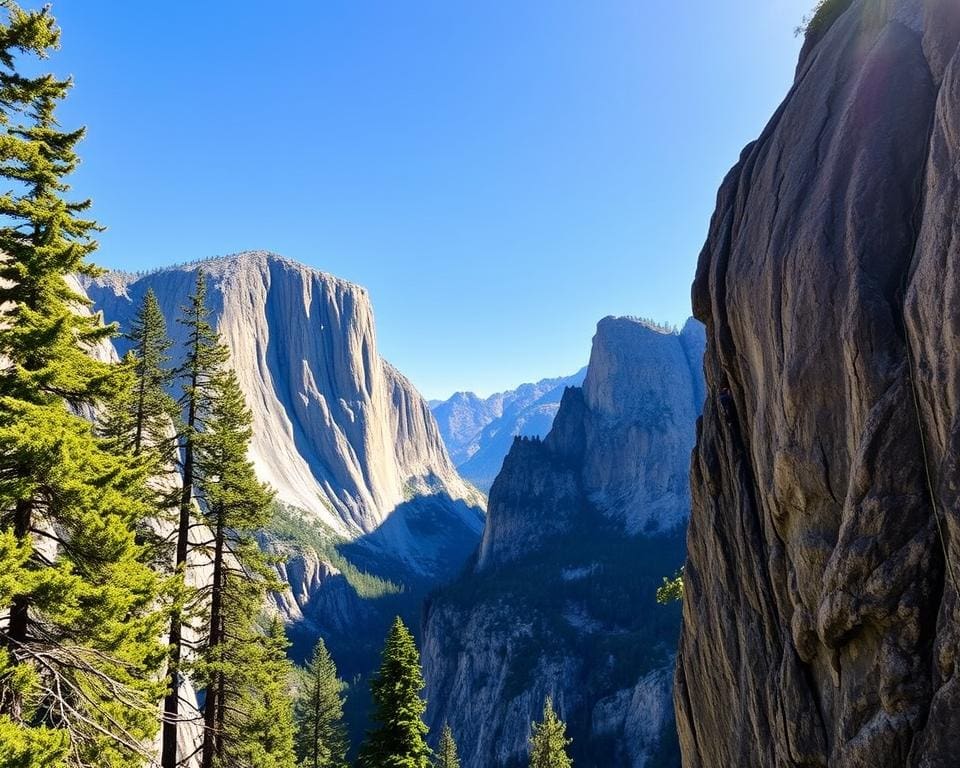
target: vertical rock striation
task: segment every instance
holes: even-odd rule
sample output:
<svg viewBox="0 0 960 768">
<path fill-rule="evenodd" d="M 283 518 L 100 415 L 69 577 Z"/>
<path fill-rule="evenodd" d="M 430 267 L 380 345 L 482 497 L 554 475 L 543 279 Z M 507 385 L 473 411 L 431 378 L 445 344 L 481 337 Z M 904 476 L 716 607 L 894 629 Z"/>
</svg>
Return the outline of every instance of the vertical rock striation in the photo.
<svg viewBox="0 0 960 768">
<path fill-rule="evenodd" d="M 671 675 L 679 609 L 655 605 L 654 592 L 664 574 L 671 573 L 683 560 L 683 527 L 689 508 L 687 474 L 703 390 L 701 367 L 703 328 L 693 320 L 678 334 L 626 318 L 607 318 L 599 323 L 583 388 L 568 388 L 546 439 L 517 438 L 491 490 L 487 522 L 473 566 L 456 582 L 432 597 L 425 611 L 423 652 L 430 723 L 437 728 L 447 720 L 457 736 L 464 768 L 512 768 L 526 764 L 530 722 L 541 714 L 544 698 L 551 694 L 569 726 L 575 764 L 583 768 L 676 766 L 679 762 L 670 703 Z"/>
<path fill-rule="evenodd" d="M 362 735 L 367 709 L 368 674 L 377 666 L 381 641 L 396 614 L 415 624 L 425 593 L 458 574 L 478 542 L 482 527 L 482 495 L 461 479 L 450 460 L 429 407 L 407 379 L 379 357 L 370 298 L 363 288 L 267 252 L 251 252 L 137 275 L 112 273 L 84 282 L 84 288 L 105 319 L 127 330 L 148 288 L 156 294 L 179 356 L 185 331 L 176 320 L 195 286 L 198 268 L 204 269 L 213 319 L 231 353 L 232 363 L 253 415 L 251 457 L 259 477 L 278 492 L 276 516 L 261 543 L 281 558 L 277 571 L 290 588 L 274 597 L 279 613 L 288 624 L 295 657 L 308 658 L 319 635 L 325 639 L 344 677 L 353 681 L 346 710 L 355 741 Z M 127 349 L 122 339 L 116 339 L 121 353 Z"/>
<path fill-rule="evenodd" d="M 194 286 L 197 269 L 202 267 L 209 282 L 211 308 L 254 417 L 252 456 L 261 479 L 272 485 L 283 502 L 307 511 L 338 535 L 351 538 L 373 534 L 396 509 L 417 495 L 442 494 L 453 500 L 479 501 L 478 495 L 462 481 L 450 461 L 427 405 L 406 378 L 379 357 L 372 309 L 366 289 L 264 251 L 247 253 L 138 275 L 111 273 L 86 283 L 85 289 L 106 319 L 126 328 L 148 288 L 156 293 L 179 351 L 184 331 L 175 319 Z M 415 564 L 421 554 L 416 537 L 409 531 L 391 530 L 391 550 Z M 463 524 L 478 534 L 483 520 L 469 504 L 450 505 Z"/>
<path fill-rule="evenodd" d="M 957 293 L 960 115 L 960 5 L 944 0 L 828 0 L 811 27 L 790 93 L 758 140 L 747 147 L 722 186 L 693 289 L 694 312 L 707 327 L 707 399 L 691 473 L 693 509 L 689 530 L 683 629 L 674 691 L 684 765 L 694 768 L 736 765 L 947 768 L 960 755 L 960 689 L 957 674 L 957 588 L 945 574 L 945 551 L 958 574 L 957 405 L 960 400 Z"/>
</svg>

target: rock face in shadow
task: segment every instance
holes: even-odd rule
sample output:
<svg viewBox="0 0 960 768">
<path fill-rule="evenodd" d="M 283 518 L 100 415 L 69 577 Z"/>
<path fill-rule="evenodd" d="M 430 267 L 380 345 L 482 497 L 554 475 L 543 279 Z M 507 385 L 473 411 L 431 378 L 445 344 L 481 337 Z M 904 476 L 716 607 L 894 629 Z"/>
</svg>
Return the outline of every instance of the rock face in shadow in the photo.
<svg viewBox="0 0 960 768">
<path fill-rule="evenodd" d="M 373 533 L 397 507 L 418 495 L 441 493 L 470 505 L 451 504 L 452 512 L 478 534 L 483 520 L 472 504 L 481 503 L 478 495 L 456 474 L 428 406 L 407 379 L 378 356 L 372 307 L 365 289 L 273 254 L 252 252 L 139 275 L 113 273 L 86 283 L 84 288 L 107 319 L 127 328 L 148 287 L 156 293 L 179 354 L 185 331 L 175 320 L 194 287 L 197 269 L 202 267 L 208 279 L 210 305 L 255 420 L 251 454 L 261 479 L 271 484 L 283 502 L 306 511 L 342 537 L 353 538 Z M 411 532 L 392 526 L 389 549 L 415 566 L 422 553 Z"/>
<path fill-rule="evenodd" d="M 437 729 L 448 721 L 456 735 L 464 768 L 515 768 L 526 765 L 530 722 L 541 715 L 544 697 L 552 695 L 569 728 L 575 765 L 582 767 L 664 768 L 679 765 L 670 690 L 679 608 L 657 606 L 654 596 L 663 576 L 674 571 L 683 560 L 683 527 L 689 511 L 687 472 L 703 390 L 701 367 L 703 328 L 693 320 L 678 334 L 627 318 L 607 318 L 599 323 L 584 387 L 566 389 L 551 430 L 545 439 L 517 438 L 491 490 L 484 536 L 471 568 L 449 587 L 434 595 L 425 609 L 423 653 L 429 723 Z"/>
<path fill-rule="evenodd" d="M 747 147 L 722 186 L 693 289 L 694 312 L 707 327 L 707 399 L 691 471 L 693 507 L 689 530 L 684 619 L 674 694 L 685 767 L 741 766 L 943 767 L 956 765 L 960 748 L 960 679 L 956 665 L 959 634 L 956 584 L 945 573 L 945 552 L 958 578 L 958 438 L 960 295 L 957 289 L 960 127 L 960 5 L 938 0 L 831 0 L 808 37 L 790 93 L 759 139 Z"/>
</svg>

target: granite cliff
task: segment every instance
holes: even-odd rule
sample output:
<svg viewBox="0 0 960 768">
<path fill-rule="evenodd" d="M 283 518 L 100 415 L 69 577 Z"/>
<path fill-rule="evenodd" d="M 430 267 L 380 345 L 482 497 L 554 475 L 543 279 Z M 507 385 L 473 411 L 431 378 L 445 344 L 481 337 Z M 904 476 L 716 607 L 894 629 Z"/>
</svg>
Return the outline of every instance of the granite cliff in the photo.
<svg viewBox="0 0 960 768">
<path fill-rule="evenodd" d="M 768 125 L 723 182 L 693 288 L 694 314 L 706 324 L 708 395 L 693 462 L 684 619 L 675 692 L 683 764 L 693 768 L 730 766 L 955 767 L 960 749 L 960 675 L 958 671 L 958 466 L 960 363 L 957 355 L 960 174 L 960 5 L 944 0 L 828 0 L 812 20 L 791 91 Z"/>
<path fill-rule="evenodd" d="M 378 356 L 372 305 L 365 289 L 290 260 L 266 252 L 249 252 L 144 274 L 111 273 L 84 283 L 85 290 L 106 320 L 127 328 L 145 292 L 152 288 L 158 297 L 177 351 L 182 345 L 183 328 L 175 320 L 193 289 L 199 267 L 206 273 L 213 318 L 227 346 L 254 418 L 254 435 L 251 453 L 260 478 L 276 490 L 279 500 L 305 511 L 336 534 L 348 538 L 371 537 L 421 571 L 433 555 L 413 532 L 393 520 L 385 527 L 384 522 L 414 497 L 442 494 L 450 499 L 451 522 L 478 535 L 483 520 L 476 507 L 480 497 L 460 478 L 450 460 L 429 408 L 407 379 Z M 117 340 L 120 353 L 126 350 L 122 339 Z"/>
<path fill-rule="evenodd" d="M 657 606 L 653 596 L 663 574 L 672 573 L 683 560 L 683 528 L 689 509 L 687 470 L 703 393 L 701 367 L 703 328 L 691 320 L 680 334 L 627 318 L 607 318 L 599 323 L 583 388 L 567 387 L 550 433 L 543 439 L 517 437 L 492 488 L 482 542 L 470 567 L 454 584 L 434 595 L 426 606 L 423 655 L 431 726 L 449 722 L 458 739 L 464 768 L 504 768 L 525 765 L 530 722 L 539 715 L 545 696 L 552 695 L 573 736 L 573 754 L 576 766 L 648 768 L 679 765 L 669 694 L 679 608 Z"/>
</svg>

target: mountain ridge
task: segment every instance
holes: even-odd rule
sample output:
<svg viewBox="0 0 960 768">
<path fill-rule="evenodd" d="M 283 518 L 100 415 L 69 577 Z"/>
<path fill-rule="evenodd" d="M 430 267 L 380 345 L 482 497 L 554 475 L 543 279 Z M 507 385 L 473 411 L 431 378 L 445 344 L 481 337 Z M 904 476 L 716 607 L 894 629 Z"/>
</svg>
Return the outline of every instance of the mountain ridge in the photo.
<svg viewBox="0 0 960 768">
<path fill-rule="evenodd" d="M 586 374 L 585 366 L 574 374 L 562 377 L 546 378 L 482 398 L 470 391 L 457 392 L 445 401 L 434 401 L 431 407 L 451 457 L 461 474 L 482 491 L 487 493 L 509 450 L 514 436 L 546 436 L 558 409 L 564 388 L 581 384 Z"/>
<path fill-rule="evenodd" d="M 564 388 L 558 412 L 545 438 L 516 436 L 490 492 L 486 527 L 478 551 L 458 580 L 434 593 L 425 609 L 423 659 L 427 683 L 428 723 L 437 728 L 447 721 L 458 736 L 463 768 L 520 768 L 526 763 L 529 728 L 549 694 L 569 726 L 575 764 L 586 768 L 676 766 L 680 756 L 672 728 L 671 685 L 674 642 L 680 619 L 678 606 L 658 607 L 654 596 L 664 574 L 674 572 L 684 558 L 683 525 L 690 506 L 686 478 L 703 389 L 700 371 L 690 364 L 703 344 L 703 327 L 691 320 L 682 331 L 662 332 L 628 318 L 607 317 L 599 322 L 583 386 Z"/>
</svg>

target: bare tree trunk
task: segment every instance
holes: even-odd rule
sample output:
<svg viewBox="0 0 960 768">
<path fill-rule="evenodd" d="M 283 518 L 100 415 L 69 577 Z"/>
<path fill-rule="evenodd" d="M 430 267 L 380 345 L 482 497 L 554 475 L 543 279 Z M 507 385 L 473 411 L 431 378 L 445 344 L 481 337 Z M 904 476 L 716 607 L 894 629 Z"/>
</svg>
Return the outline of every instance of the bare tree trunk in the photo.
<svg viewBox="0 0 960 768">
<path fill-rule="evenodd" d="M 169 635 L 169 656 L 168 691 L 164 701 L 161 762 L 162 768 L 177 768 L 178 726 L 180 707 L 180 670 L 182 659 L 182 617 L 179 610 L 173 610 Z M 196 421 L 196 392 L 197 374 L 195 369 L 191 378 L 190 400 L 186 425 L 187 429 L 184 449 L 183 482 L 179 509 L 178 530 L 175 562 L 177 569 L 182 569 L 185 575 L 189 543 L 190 515 L 193 495 L 194 473 L 194 446 L 193 431 Z"/>
<path fill-rule="evenodd" d="M 223 509 L 217 511 L 215 540 L 213 582 L 211 601 L 210 633 L 208 641 L 208 648 L 212 657 L 222 642 L 223 630 L 222 608 L 223 604 L 223 587 L 224 530 Z M 204 736 L 201 767 L 212 768 L 221 729 L 218 720 L 218 714 L 222 709 L 223 704 L 221 700 L 223 689 L 222 672 L 218 670 L 208 681 L 204 705 Z"/>
</svg>

